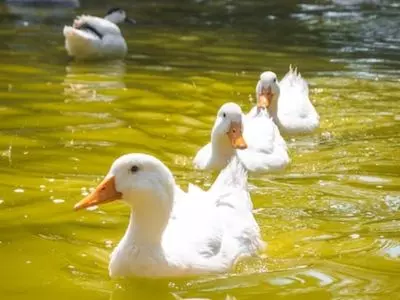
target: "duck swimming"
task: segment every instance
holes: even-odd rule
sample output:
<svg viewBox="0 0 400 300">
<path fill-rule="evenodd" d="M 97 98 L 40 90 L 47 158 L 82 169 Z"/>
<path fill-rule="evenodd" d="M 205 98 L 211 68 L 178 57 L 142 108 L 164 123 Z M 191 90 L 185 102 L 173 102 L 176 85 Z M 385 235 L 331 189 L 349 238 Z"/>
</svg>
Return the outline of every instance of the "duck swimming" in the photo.
<svg viewBox="0 0 400 300">
<path fill-rule="evenodd" d="M 75 205 L 76 210 L 113 201 L 119 199 L 127 203 L 131 210 L 129 225 L 123 237 L 110 256 L 109 272 L 111 277 L 139 276 L 144 277 L 166 277 L 225 272 L 231 270 L 237 261 L 243 257 L 254 255 L 265 247 L 260 235 L 260 230 L 252 213 L 253 205 L 247 189 L 247 173 L 239 161 L 235 157 L 219 175 L 209 190 L 206 191 L 191 185 L 186 193 L 178 187 L 170 170 L 159 160 L 152 156 L 144 154 L 128 154 L 118 158 L 112 165 L 105 178 L 92 193 Z"/>
<path fill-rule="evenodd" d="M 206 145 L 199 150 L 194 159 L 194 166 L 200 169 L 215 170 L 219 170 L 225 167 L 231 158 L 236 155 L 248 171 L 255 172 L 270 172 L 280 170 L 286 167 L 290 160 L 287 151 L 286 143 L 283 139 L 277 127 L 269 116 L 266 108 L 257 106 L 252 109 L 247 115 L 243 114 L 240 106 L 234 103 L 225 103 L 219 110 L 211 134 L 211 142 Z"/>
<path fill-rule="evenodd" d="M 126 22 L 134 24 L 134 20 L 127 17 L 125 11 L 119 8 L 114 8 L 109 10 L 104 18 L 86 15 L 78 16 L 74 21 L 73 26 L 64 26 L 63 32 L 65 39 L 65 47 L 69 55 L 79 60 L 112 59 L 123 58 L 127 52 L 127 44 L 119 28 L 116 24 Z"/>
<path fill-rule="evenodd" d="M 308 84 L 301 76 L 299 72 L 290 66 L 289 71 L 279 83 L 276 74 L 269 71 L 262 73 L 256 87 L 256 99 L 260 102 L 259 98 L 263 97 L 270 115 L 278 126 L 282 133 L 291 134 L 301 134 L 310 133 L 319 127 L 319 116 L 309 98 Z"/>
<path fill-rule="evenodd" d="M 199 150 L 194 159 L 194 164 L 198 169 L 219 170 L 223 169 L 236 153 L 236 149 L 242 150 L 247 148 L 247 145 L 242 135 L 243 129 L 243 114 L 241 109 L 236 103 L 227 103 L 222 105 L 218 112 L 214 125 L 211 132 L 211 142 L 206 145 Z"/>
</svg>

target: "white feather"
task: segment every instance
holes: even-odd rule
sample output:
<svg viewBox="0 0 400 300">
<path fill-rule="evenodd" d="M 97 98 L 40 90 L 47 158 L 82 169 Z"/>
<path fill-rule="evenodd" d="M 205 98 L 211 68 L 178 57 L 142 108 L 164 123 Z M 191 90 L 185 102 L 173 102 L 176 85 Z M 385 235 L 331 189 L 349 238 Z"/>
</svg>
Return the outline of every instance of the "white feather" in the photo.
<svg viewBox="0 0 400 300">
<path fill-rule="evenodd" d="M 275 111 L 270 112 L 280 129 L 285 133 L 291 134 L 310 133 L 319 127 L 319 116 L 309 98 L 309 91 L 307 82 L 303 79 L 298 71 L 290 66 L 289 71 L 279 83 L 280 93 Z"/>
<path fill-rule="evenodd" d="M 281 135 L 278 128 L 268 114 L 267 110 L 261 109 L 259 112 L 257 107 L 253 107 L 251 111 L 246 116 L 243 136 L 248 145 L 247 150 L 238 151 L 237 154 L 248 170 L 252 172 L 272 172 L 282 170 L 291 162 L 287 151 L 287 146 L 285 141 Z"/>
</svg>

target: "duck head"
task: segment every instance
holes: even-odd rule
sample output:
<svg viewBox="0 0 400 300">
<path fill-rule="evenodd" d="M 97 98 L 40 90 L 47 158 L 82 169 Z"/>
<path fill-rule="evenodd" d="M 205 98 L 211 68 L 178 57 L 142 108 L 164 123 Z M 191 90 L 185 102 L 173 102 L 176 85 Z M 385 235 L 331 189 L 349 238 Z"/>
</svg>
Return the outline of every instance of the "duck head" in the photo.
<svg viewBox="0 0 400 300">
<path fill-rule="evenodd" d="M 237 104 L 233 103 L 227 103 L 222 105 L 218 112 L 212 131 L 211 136 L 212 141 L 221 140 L 226 143 L 227 142 L 235 149 L 246 149 L 247 145 L 242 135 L 243 129 L 242 114 L 242 110 Z"/>
<path fill-rule="evenodd" d="M 172 174 L 168 168 L 160 161 L 152 156 L 144 154 L 127 154 L 115 160 L 104 180 L 96 187 L 94 191 L 75 205 L 76 210 L 102 204 L 120 199 L 127 203 L 130 206 L 136 208 L 144 207 L 150 204 L 154 207 L 164 207 L 168 210 L 172 205 L 175 182 Z M 151 203 L 153 199 L 156 203 Z"/>
<path fill-rule="evenodd" d="M 262 73 L 256 87 L 256 91 L 257 107 L 265 109 L 269 107 L 272 103 L 276 103 L 279 96 L 280 91 L 276 74 L 270 71 Z"/>
<path fill-rule="evenodd" d="M 136 22 L 134 19 L 128 18 L 126 13 L 123 9 L 119 8 L 111 8 L 107 13 L 105 17 L 105 19 L 115 24 L 118 24 L 124 22 L 132 24 L 136 24 Z"/>
</svg>

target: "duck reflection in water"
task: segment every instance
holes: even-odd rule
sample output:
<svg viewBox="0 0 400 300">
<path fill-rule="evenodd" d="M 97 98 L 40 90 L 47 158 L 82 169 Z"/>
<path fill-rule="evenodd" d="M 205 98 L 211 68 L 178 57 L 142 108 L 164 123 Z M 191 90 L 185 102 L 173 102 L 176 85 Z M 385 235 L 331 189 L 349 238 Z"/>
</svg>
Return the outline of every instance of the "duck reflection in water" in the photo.
<svg viewBox="0 0 400 300">
<path fill-rule="evenodd" d="M 190 280 L 186 279 L 176 279 L 172 280 L 168 279 L 154 279 L 150 280 L 141 278 L 131 278 L 118 281 L 118 283 L 110 296 L 110 300 L 154 299 L 163 300 L 212 300 L 210 299 L 239 300 L 234 296 L 228 293 L 230 291 L 221 291 L 220 297 L 216 298 L 205 295 L 198 295 L 196 296 L 194 291 L 190 291 L 190 286 L 197 281 L 194 279 Z"/>
<path fill-rule="evenodd" d="M 71 62 L 66 68 L 66 75 L 64 81 L 64 88 L 65 102 L 77 101 L 78 102 L 110 102 L 116 99 L 117 95 L 112 92 L 115 91 L 119 91 L 126 88 L 124 81 L 125 69 L 125 62 L 117 60 L 119 61 L 111 61 L 86 64 L 82 64 L 78 62 Z"/>
</svg>

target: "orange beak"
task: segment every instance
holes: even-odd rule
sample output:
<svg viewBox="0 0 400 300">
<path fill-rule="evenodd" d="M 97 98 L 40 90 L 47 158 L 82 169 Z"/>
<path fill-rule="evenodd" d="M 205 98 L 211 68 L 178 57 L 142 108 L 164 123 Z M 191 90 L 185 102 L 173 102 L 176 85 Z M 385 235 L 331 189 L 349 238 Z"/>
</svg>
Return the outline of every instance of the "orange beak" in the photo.
<svg viewBox="0 0 400 300">
<path fill-rule="evenodd" d="M 260 108 L 268 108 L 272 100 L 273 94 L 271 90 L 271 87 L 266 88 L 268 89 L 263 88 L 261 93 L 258 97 L 257 107 Z"/>
<path fill-rule="evenodd" d="M 114 176 L 105 179 L 98 185 L 94 191 L 79 202 L 74 206 L 74 210 L 79 210 L 85 208 L 117 200 L 122 198 L 122 193 L 116 191 L 115 184 L 115 180 Z"/>
<path fill-rule="evenodd" d="M 231 122 L 231 125 L 229 130 L 228 133 L 227 133 L 230 140 L 233 148 L 236 149 L 240 149 L 242 150 L 247 148 L 247 145 L 242 135 L 242 132 L 241 123 L 235 122 Z"/>
</svg>

